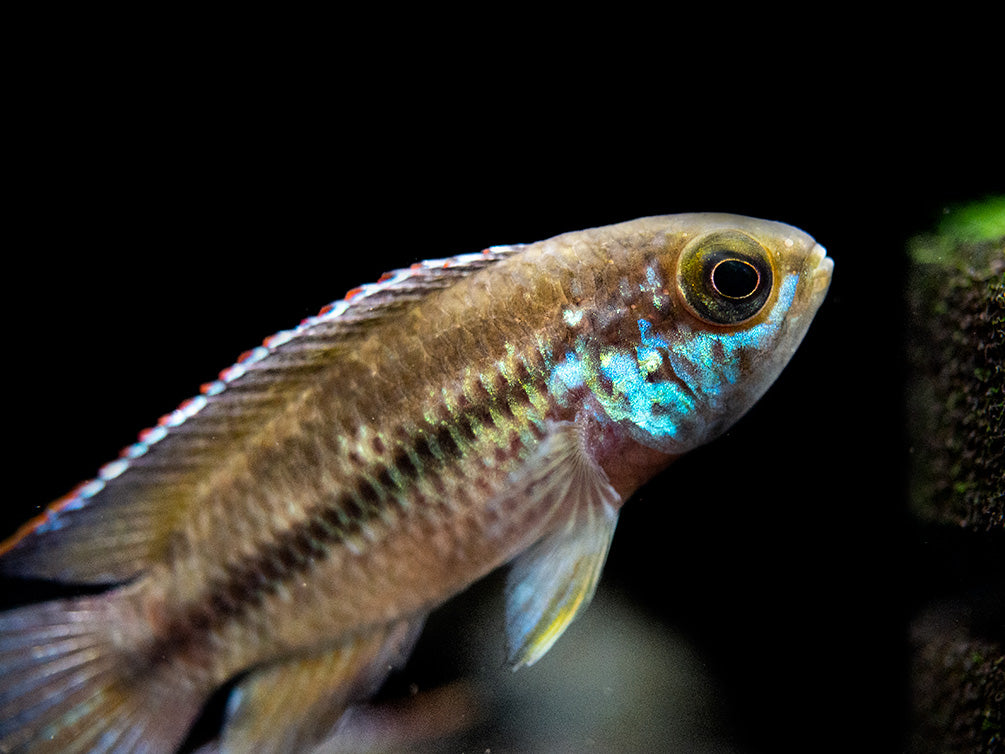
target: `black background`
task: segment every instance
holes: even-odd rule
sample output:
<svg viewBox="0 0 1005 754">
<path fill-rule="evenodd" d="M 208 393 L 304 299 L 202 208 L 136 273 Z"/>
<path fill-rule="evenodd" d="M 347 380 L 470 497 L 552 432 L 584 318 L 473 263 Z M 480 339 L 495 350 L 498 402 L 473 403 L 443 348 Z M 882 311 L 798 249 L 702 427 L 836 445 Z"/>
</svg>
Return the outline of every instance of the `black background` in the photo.
<svg viewBox="0 0 1005 754">
<path fill-rule="evenodd" d="M 5 348 L 7 493 L 0 512 L 3 534 L 76 485 L 245 350 L 387 270 L 410 263 L 647 215 L 691 211 L 726 211 L 780 220 L 803 228 L 827 247 L 836 264 L 831 292 L 800 350 L 773 389 L 726 437 L 682 460 L 626 504 L 604 578 L 695 644 L 726 689 L 735 738 L 751 750 L 845 747 L 865 741 L 884 751 L 898 747 L 906 711 L 907 625 L 913 611 L 940 586 L 926 581 L 925 542 L 910 525 L 904 495 L 906 445 L 902 427 L 904 242 L 936 224 L 947 206 L 1003 189 L 1000 120 L 975 100 L 945 95 L 952 82 L 925 82 L 893 96 L 879 84 L 861 95 L 835 75 L 826 91 L 781 80 L 739 80 L 730 87 L 625 88 L 618 82 L 555 78 L 542 94 L 524 101 L 506 75 L 468 80 L 402 74 L 393 85 L 376 77 L 364 86 L 345 69 L 305 85 L 297 69 L 224 61 L 210 73 L 196 65 L 177 70 L 169 57 L 133 65 L 95 53 L 42 72 L 44 86 L 26 85 L 13 109 L 17 136 L 9 141 Z"/>
</svg>

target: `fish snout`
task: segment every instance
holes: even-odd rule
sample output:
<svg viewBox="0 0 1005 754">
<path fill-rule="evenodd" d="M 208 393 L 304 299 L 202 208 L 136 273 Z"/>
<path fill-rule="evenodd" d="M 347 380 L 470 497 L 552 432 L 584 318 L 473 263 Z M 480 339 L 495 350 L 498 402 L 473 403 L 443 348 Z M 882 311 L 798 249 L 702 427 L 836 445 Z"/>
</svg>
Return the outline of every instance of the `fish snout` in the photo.
<svg viewBox="0 0 1005 754">
<path fill-rule="evenodd" d="M 832 259 L 828 257 L 826 249 L 820 243 L 815 243 L 809 254 L 807 269 L 811 270 L 812 280 L 812 289 L 814 293 L 819 294 L 825 292 L 829 286 L 834 265 Z"/>
</svg>

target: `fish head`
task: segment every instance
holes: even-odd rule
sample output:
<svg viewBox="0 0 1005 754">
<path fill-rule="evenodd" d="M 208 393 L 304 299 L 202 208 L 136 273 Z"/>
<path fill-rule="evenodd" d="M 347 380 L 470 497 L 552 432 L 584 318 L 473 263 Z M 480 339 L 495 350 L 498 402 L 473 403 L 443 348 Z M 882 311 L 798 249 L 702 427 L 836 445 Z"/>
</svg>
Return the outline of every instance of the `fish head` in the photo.
<svg viewBox="0 0 1005 754">
<path fill-rule="evenodd" d="M 824 248 L 803 231 L 785 224 L 731 215 L 698 215 L 670 216 L 664 230 L 652 234 L 648 253 L 638 256 L 644 268 L 633 275 L 648 282 L 634 287 L 641 293 L 617 334 L 595 353 L 596 376 L 594 394 L 608 418 L 626 427 L 631 437 L 647 447 L 677 455 L 713 439 L 739 419 L 772 384 L 800 344 L 829 287 L 833 265 Z"/>
</svg>

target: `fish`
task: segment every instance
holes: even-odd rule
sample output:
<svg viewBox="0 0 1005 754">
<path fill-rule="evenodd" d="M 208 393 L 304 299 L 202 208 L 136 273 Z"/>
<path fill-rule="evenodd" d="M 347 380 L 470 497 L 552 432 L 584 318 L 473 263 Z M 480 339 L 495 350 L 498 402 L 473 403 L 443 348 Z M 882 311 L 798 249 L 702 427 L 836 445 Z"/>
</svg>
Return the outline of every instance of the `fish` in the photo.
<svg viewBox="0 0 1005 754">
<path fill-rule="evenodd" d="M 635 490 L 682 455 L 724 433 L 762 396 L 796 351 L 828 290 L 834 262 L 812 237 L 787 224 L 727 214 L 697 213 L 645 218 L 416 264 L 384 275 L 248 352 L 78 487 L 0 544 L 0 575 L 80 586 L 84 592 L 13 608 L 0 615 L 0 752 L 168 752 L 177 750 L 212 695 L 230 687 L 218 750 L 272 752 L 307 750 L 325 740 L 349 710 L 369 699 L 408 656 L 431 610 L 507 563 L 504 628 L 509 663 L 516 669 L 538 662 L 590 601 L 600 577 L 622 506 Z"/>
</svg>

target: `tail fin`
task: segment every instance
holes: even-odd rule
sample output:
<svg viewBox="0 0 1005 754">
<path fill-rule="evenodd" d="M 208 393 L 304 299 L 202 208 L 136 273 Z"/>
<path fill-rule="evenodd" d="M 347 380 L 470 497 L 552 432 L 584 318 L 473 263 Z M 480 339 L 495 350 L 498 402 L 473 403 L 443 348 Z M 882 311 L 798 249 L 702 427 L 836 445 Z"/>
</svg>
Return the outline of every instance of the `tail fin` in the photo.
<svg viewBox="0 0 1005 754">
<path fill-rule="evenodd" d="M 179 747 L 204 700 L 198 686 L 166 664 L 136 668 L 113 642 L 119 622 L 115 592 L 103 595 L 42 603 L 0 613 L 0 752 L 149 752 L 170 752 Z"/>
</svg>

